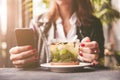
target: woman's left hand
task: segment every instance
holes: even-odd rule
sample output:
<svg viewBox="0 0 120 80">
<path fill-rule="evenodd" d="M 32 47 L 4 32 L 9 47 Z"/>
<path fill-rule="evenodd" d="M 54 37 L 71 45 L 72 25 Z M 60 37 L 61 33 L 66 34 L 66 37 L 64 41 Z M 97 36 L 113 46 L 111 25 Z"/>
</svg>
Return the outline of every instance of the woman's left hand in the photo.
<svg viewBox="0 0 120 80">
<path fill-rule="evenodd" d="M 86 38 L 83 38 L 80 44 L 80 49 L 79 56 L 80 60 L 87 62 L 90 62 L 94 64 L 92 65 L 97 65 L 98 63 L 97 59 L 98 59 L 100 51 L 99 46 L 99 44 L 95 41 L 91 41 L 89 37 L 84 37 Z"/>
</svg>

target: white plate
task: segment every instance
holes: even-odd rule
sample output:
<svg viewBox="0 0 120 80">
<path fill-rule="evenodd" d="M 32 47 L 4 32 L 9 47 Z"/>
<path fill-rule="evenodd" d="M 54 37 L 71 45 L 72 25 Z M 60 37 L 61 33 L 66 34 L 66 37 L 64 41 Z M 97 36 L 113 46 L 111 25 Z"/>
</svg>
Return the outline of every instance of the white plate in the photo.
<svg viewBox="0 0 120 80">
<path fill-rule="evenodd" d="M 45 68 L 49 68 L 50 71 L 57 72 L 74 72 L 79 71 L 83 69 L 85 67 L 91 66 L 91 63 L 86 63 L 80 62 L 80 64 L 78 65 L 65 65 L 61 66 L 63 65 L 55 66 L 57 65 L 52 65 L 49 63 L 47 63 L 41 64 L 41 67 Z"/>
</svg>

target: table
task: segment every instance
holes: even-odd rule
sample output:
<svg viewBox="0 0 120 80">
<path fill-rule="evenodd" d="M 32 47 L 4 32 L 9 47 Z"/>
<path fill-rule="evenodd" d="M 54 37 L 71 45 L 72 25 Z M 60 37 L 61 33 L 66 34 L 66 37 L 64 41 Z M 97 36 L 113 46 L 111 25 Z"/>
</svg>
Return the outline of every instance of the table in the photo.
<svg viewBox="0 0 120 80">
<path fill-rule="evenodd" d="M 120 80 L 120 70 L 101 70 L 89 71 L 85 71 L 70 73 L 59 73 L 53 72 L 42 70 L 39 68 L 33 69 L 29 69 L 25 70 L 27 69 L 10 68 L 0 68 L 0 80 Z"/>
</svg>

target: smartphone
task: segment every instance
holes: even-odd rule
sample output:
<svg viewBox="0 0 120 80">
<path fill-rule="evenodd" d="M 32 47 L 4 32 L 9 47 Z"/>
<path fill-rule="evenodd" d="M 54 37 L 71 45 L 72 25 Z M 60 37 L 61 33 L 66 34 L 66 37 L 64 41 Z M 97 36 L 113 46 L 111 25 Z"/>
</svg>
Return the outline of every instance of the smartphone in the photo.
<svg viewBox="0 0 120 80">
<path fill-rule="evenodd" d="M 34 32 L 32 28 L 17 28 L 16 27 L 15 32 L 17 43 L 18 46 L 31 45 L 33 47 L 35 47 L 35 39 Z"/>
</svg>

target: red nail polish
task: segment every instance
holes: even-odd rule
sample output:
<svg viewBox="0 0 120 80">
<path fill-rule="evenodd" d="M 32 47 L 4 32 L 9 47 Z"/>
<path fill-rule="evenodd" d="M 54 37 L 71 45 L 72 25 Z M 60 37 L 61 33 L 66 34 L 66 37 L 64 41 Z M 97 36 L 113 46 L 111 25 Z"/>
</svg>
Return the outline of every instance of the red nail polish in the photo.
<svg viewBox="0 0 120 80">
<path fill-rule="evenodd" d="M 96 66 L 95 62 L 94 64 L 93 62 L 93 66 Z"/>
<path fill-rule="evenodd" d="M 78 54 L 81 56 L 83 56 L 83 54 L 81 53 Z"/>
<path fill-rule="evenodd" d="M 28 49 L 32 49 L 32 46 L 28 46 Z"/>
<path fill-rule="evenodd" d="M 34 49 L 33 52 L 36 53 L 37 51 L 38 50 Z"/>
<path fill-rule="evenodd" d="M 35 59 L 35 61 L 39 59 L 35 58 L 34 61 Z"/>
<path fill-rule="evenodd" d="M 35 55 L 35 58 L 38 58 L 38 55 Z"/>
<path fill-rule="evenodd" d="M 38 60 L 38 56 L 37 58 L 35 55 L 34 60 Z"/>
<path fill-rule="evenodd" d="M 81 42 L 80 46 L 83 47 L 86 45 L 82 43 Z"/>
</svg>

